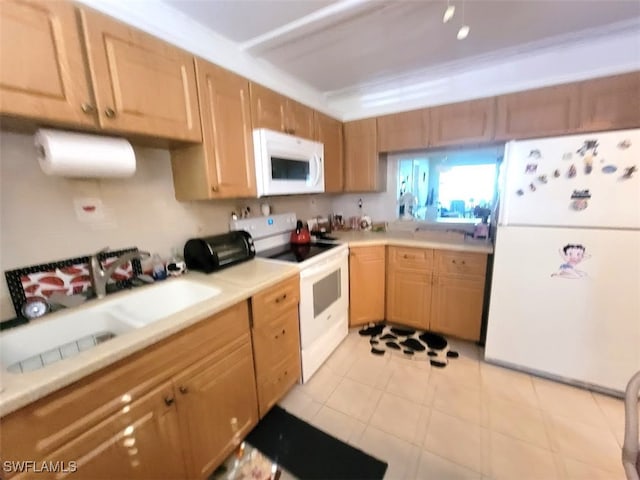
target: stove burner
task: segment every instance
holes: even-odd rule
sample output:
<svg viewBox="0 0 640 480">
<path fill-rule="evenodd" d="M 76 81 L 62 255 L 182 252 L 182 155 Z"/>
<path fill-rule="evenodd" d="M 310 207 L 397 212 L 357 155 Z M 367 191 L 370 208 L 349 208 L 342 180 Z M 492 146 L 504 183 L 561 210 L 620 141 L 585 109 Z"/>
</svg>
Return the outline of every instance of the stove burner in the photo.
<svg viewBox="0 0 640 480">
<path fill-rule="evenodd" d="M 339 246 L 335 244 L 323 243 L 311 243 L 302 245 L 288 244 L 263 251 L 256 254 L 259 257 L 291 262 L 300 263 L 314 256 L 325 252 L 330 249 Z"/>
</svg>

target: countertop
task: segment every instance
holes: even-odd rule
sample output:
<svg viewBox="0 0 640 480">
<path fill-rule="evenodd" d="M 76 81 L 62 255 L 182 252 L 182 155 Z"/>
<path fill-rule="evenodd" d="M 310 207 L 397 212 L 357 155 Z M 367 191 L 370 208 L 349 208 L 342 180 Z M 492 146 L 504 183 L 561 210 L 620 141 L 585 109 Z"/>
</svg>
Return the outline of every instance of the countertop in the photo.
<svg viewBox="0 0 640 480">
<path fill-rule="evenodd" d="M 350 246 L 385 245 L 440 249 L 493 254 L 493 245 L 490 241 L 467 238 L 458 233 L 423 230 L 417 231 L 390 231 L 384 232 L 362 231 L 334 231 L 330 235 L 342 243 L 346 243 Z"/>
<path fill-rule="evenodd" d="M 194 272 L 187 273 L 183 278 L 219 288 L 222 292 L 215 297 L 198 303 L 190 307 L 144 327 L 123 334 L 70 358 L 29 373 L 14 374 L 4 371 L 0 372 L 0 380 L 2 388 L 0 395 L 0 417 L 12 412 L 142 349 L 158 342 L 233 305 L 246 300 L 256 293 L 300 272 L 296 265 L 255 259 L 210 275 Z M 75 312 L 96 306 L 102 300 L 94 300 L 71 310 Z M 56 316 L 65 314 L 65 310 L 45 316 L 37 322 L 54 321 Z M 104 300 L 112 299 L 114 295 L 125 296 L 137 290 L 114 293 Z M 152 284 L 139 288 L 153 288 Z"/>
</svg>

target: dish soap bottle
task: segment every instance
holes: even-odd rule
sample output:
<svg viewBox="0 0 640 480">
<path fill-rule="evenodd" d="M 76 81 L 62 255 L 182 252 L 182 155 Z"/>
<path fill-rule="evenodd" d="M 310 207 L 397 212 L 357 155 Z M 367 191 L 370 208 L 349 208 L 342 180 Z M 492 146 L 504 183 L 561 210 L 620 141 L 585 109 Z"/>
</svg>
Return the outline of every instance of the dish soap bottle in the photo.
<svg viewBox="0 0 640 480">
<path fill-rule="evenodd" d="M 159 254 L 155 253 L 152 258 L 153 267 L 153 271 L 152 276 L 157 281 L 166 279 L 167 275 L 166 273 L 165 266 Z"/>
</svg>

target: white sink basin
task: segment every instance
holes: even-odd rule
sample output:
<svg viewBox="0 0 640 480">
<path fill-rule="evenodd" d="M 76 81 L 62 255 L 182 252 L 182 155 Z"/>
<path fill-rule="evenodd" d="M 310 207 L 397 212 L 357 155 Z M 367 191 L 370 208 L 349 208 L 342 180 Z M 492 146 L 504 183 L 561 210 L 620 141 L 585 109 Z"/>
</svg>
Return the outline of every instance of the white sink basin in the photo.
<svg viewBox="0 0 640 480">
<path fill-rule="evenodd" d="M 135 291 L 128 295 L 113 301 L 108 310 L 122 318 L 126 318 L 137 327 L 141 327 L 176 313 L 200 302 L 215 297 L 221 293 L 220 289 L 184 279 L 177 279 L 168 281 Z"/>
<path fill-rule="evenodd" d="M 73 356 L 98 344 L 115 337 L 165 318 L 200 302 L 215 297 L 221 293 L 220 289 L 184 279 L 174 279 L 162 283 L 144 287 L 113 299 L 107 299 L 92 307 L 58 313 L 55 317 L 42 319 L 24 326 L 18 327 L 0 335 L 0 361 L 3 370 L 18 373 L 36 370 Z"/>
</svg>

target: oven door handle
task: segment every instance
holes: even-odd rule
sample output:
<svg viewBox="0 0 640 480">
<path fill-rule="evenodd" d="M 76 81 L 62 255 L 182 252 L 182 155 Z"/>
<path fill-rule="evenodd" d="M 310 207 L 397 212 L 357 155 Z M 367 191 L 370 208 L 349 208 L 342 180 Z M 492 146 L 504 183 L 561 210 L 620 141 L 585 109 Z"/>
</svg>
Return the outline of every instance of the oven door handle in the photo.
<svg viewBox="0 0 640 480">
<path fill-rule="evenodd" d="M 303 269 L 300 272 L 300 278 L 303 279 L 309 278 L 321 273 L 334 270 L 336 268 L 340 268 L 348 257 L 348 251 L 346 250 L 331 258 L 322 261 L 322 262 Z"/>
</svg>

